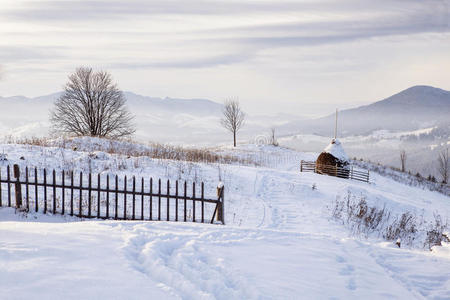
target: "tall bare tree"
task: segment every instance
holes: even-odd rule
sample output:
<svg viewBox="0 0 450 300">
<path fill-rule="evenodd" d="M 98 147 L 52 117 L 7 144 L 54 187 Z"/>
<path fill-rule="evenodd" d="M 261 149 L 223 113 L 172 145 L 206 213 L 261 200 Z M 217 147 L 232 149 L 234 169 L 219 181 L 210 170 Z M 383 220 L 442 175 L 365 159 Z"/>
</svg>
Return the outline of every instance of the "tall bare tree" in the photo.
<svg viewBox="0 0 450 300">
<path fill-rule="evenodd" d="M 242 110 L 240 106 L 239 101 L 235 99 L 225 100 L 223 111 L 223 117 L 221 121 L 222 126 L 228 130 L 233 134 L 234 147 L 236 147 L 236 139 L 237 133 L 241 128 L 244 124 L 245 118 L 245 114 Z"/>
<path fill-rule="evenodd" d="M 64 87 L 64 92 L 56 101 L 50 118 L 54 132 L 80 136 L 83 135 L 117 138 L 124 137 L 131 135 L 136 131 L 132 123 L 133 117 L 128 110 L 125 104 L 126 100 L 123 94 L 112 80 L 111 75 L 105 71 L 94 72 L 92 68 L 80 67 L 74 73 L 69 76 L 69 80 Z"/>
<path fill-rule="evenodd" d="M 448 148 L 443 150 L 439 153 L 438 160 L 438 164 L 437 169 L 442 178 L 442 182 L 446 184 L 448 182 L 450 170 L 449 159 L 449 150 Z"/>
<path fill-rule="evenodd" d="M 406 152 L 405 150 L 401 150 L 400 153 L 401 167 L 401 171 L 404 172 L 405 172 L 406 165 L 406 161 L 407 157 Z"/>
</svg>

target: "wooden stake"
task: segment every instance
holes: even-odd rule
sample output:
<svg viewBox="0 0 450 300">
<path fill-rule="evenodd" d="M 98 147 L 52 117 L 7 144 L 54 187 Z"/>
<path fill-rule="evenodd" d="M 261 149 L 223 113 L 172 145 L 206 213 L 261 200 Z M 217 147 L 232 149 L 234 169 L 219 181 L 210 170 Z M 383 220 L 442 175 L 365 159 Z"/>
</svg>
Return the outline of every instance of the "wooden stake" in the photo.
<svg viewBox="0 0 450 300">
<path fill-rule="evenodd" d="M 15 198 L 16 207 L 17 209 L 21 208 L 22 204 L 22 196 L 20 180 L 20 169 L 18 165 L 16 164 L 15 163 L 13 167 L 14 171 L 14 177 L 16 178 L 15 187 Z"/>
</svg>

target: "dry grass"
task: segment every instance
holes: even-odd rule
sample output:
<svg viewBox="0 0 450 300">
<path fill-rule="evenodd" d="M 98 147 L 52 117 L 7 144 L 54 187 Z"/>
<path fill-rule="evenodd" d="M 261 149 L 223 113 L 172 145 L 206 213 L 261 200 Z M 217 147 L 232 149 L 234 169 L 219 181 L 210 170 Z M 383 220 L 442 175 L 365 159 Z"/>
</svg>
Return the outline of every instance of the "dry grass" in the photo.
<svg viewBox="0 0 450 300">
<path fill-rule="evenodd" d="M 435 213 L 433 222 L 426 222 L 421 218 L 410 212 L 405 212 L 399 215 L 394 216 L 387 210 L 385 206 L 381 208 L 374 206 L 369 206 L 364 197 L 356 197 L 349 192 L 343 199 L 337 198 L 333 204 L 331 211 L 332 217 L 345 225 L 351 229 L 352 234 L 357 235 L 363 235 L 367 238 L 371 233 L 388 241 L 399 241 L 399 245 L 418 246 L 430 249 L 434 246 L 441 246 L 441 242 L 447 240 L 445 233 L 448 227 L 447 222 L 444 222 L 439 214 Z"/>
<path fill-rule="evenodd" d="M 6 137 L 5 142 L 11 144 L 19 144 L 46 147 L 54 147 L 67 149 L 71 149 L 74 151 L 93 152 L 99 151 L 111 154 L 121 155 L 129 157 L 148 157 L 158 159 L 164 159 L 191 162 L 231 164 L 250 165 L 257 166 L 257 162 L 248 157 L 244 158 L 238 156 L 219 154 L 207 149 L 187 148 L 165 144 L 155 143 L 142 144 L 128 140 L 117 140 L 102 138 L 94 138 L 87 143 L 84 137 L 78 138 L 62 138 L 58 139 L 40 138 L 20 138 Z"/>
</svg>

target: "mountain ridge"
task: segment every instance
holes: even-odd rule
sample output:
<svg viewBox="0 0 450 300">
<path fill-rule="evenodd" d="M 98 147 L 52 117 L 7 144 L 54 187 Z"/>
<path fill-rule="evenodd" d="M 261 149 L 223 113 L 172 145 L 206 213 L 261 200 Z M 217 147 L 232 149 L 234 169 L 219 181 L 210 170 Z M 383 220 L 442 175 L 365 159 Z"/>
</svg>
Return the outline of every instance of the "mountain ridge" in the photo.
<svg viewBox="0 0 450 300">
<path fill-rule="evenodd" d="M 401 91 L 391 96 L 370 104 L 340 111 L 338 120 L 339 120 L 338 130 L 343 136 L 354 135 L 361 135 L 368 134 L 376 130 L 383 129 L 395 131 L 410 130 L 415 130 L 443 123 L 449 122 L 448 117 L 450 114 L 450 92 L 442 89 L 424 85 L 417 85 Z M 331 114 L 326 116 L 306 121 L 292 122 L 283 126 L 282 130 L 286 133 L 311 133 L 321 135 L 329 135 L 334 129 L 335 114 Z"/>
</svg>

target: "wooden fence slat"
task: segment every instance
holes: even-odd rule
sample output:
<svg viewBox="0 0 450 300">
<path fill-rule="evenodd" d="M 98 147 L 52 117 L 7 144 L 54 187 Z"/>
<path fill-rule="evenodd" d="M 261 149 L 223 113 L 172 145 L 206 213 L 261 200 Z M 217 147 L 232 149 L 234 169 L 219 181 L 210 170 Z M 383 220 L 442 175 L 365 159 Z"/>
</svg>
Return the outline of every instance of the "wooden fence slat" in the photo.
<svg viewBox="0 0 450 300">
<path fill-rule="evenodd" d="M 149 204 L 150 202 L 149 208 L 150 212 L 149 213 L 149 220 L 153 220 L 152 214 L 153 206 L 152 199 L 153 201 L 153 178 L 150 178 L 150 197 Z"/>
<path fill-rule="evenodd" d="M 34 171 L 35 175 L 34 173 L 35 181 L 34 179 L 35 186 L 35 212 L 38 212 L 38 174 L 37 167 L 36 166 L 34 170 L 35 172 Z"/>
<path fill-rule="evenodd" d="M 184 185 L 184 222 L 188 221 L 187 220 L 187 183 L 185 180 Z"/>
<path fill-rule="evenodd" d="M 204 223 L 204 182 L 201 182 L 201 223 Z"/>
<path fill-rule="evenodd" d="M 225 187 L 223 186 L 221 186 L 220 191 L 220 220 L 224 226 L 225 224 L 225 213 L 224 198 L 225 200 L 224 191 Z"/>
<path fill-rule="evenodd" d="M 176 180 L 176 191 L 175 196 L 176 206 L 175 211 L 176 211 L 175 215 L 176 213 L 175 217 L 175 221 L 178 221 L 178 180 Z"/>
<path fill-rule="evenodd" d="M 107 174 L 107 179 L 106 190 L 107 188 L 106 197 L 106 218 L 109 219 L 109 207 L 110 209 L 109 197 L 110 189 L 109 184 L 110 180 L 109 178 L 109 174 Z"/>
<path fill-rule="evenodd" d="M 158 182 L 158 219 L 160 222 L 161 218 L 161 179 L 159 179 Z"/>
<path fill-rule="evenodd" d="M 55 169 L 53 169 L 52 176 L 52 180 L 53 196 L 53 202 L 52 213 L 55 214 L 56 214 L 56 173 Z"/>
<path fill-rule="evenodd" d="M 65 176 L 64 171 L 63 169 L 61 173 L 62 179 L 62 208 L 61 210 L 63 216 L 65 212 Z"/>
<path fill-rule="evenodd" d="M 97 218 L 100 218 L 101 214 L 101 200 L 100 202 L 101 194 L 101 177 L 100 173 L 98 173 L 97 178 L 97 211 Z"/>
<path fill-rule="evenodd" d="M 73 198 L 74 192 L 74 173 L 72 169 L 71 174 L 71 191 L 70 208 L 70 215 L 73 216 L 73 204 L 74 196 Z"/>
<path fill-rule="evenodd" d="M 80 180 L 79 188 L 80 186 L 79 193 L 79 216 L 81 219 L 83 215 L 82 214 L 82 193 L 83 189 L 82 191 L 83 181 L 83 175 L 82 171 L 80 171 L 80 175 L 79 182 Z"/>
<path fill-rule="evenodd" d="M 20 168 L 18 164 L 14 164 L 13 167 L 13 173 L 15 180 L 14 179 L 15 191 L 15 203 L 14 207 L 17 209 L 22 208 L 22 194 L 20 178 Z"/>
<path fill-rule="evenodd" d="M 115 218 L 117 221 L 118 217 L 118 183 L 119 185 L 118 180 L 118 175 L 116 175 L 115 178 Z"/>
<path fill-rule="evenodd" d="M 7 169 L 7 185 L 8 201 L 8 207 L 11 207 L 11 185 L 10 180 L 11 182 L 10 173 L 10 167 L 8 164 Z"/>
<path fill-rule="evenodd" d="M 91 206 L 92 188 L 92 175 L 93 174 L 89 173 L 88 178 L 88 218 L 91 218 Z"/>
<path fill-rule="evenodd" d="M 43 181 L 44 185 L 44 214 L 48 213 L 47 212 L 47 175 L 45 167 L 44 170 L 44 183 Z"/>
<path fill-rule="evenodd" d="M 141 177 L 141 220 L 144 220 L 144 179 L 145 178 Z"/>
<path fill-rule="evenodd" d="M 132 211 L 132 220 L 135 220 L 135 202 L 136 198 L 135 200 L 136 188 L 136 183 L 135 176 L 133 176 L 132 183 L 132 206 L 133 204 Z"/>
<path fill-rule="evenodd" d="M 123 219 L 126 220 L 127 218 L 127 177 L 125 174 L 124 179 L 124 204 Z"/>
<path fill-rule="evenodd" d="M 166 220 L 169 221 L 170 219 L 170 211 L 169 213 L 170 207 L 170 182 L 171 181 L 167 180 L 167 199 L 166 197 L 167 201 L 167 210 L 166 212 L 167 216 Z"/>
<path fill-rule="evenodd" d="M 192 199 L 193 207 L 193 215 L 192 213 L 193 218 L 193 222 L 196 222 L 196 210 L 195 193 L 196 191 L 195 186 L 195 182 L 193 182 L 192 185 L 193 189 L 192 194 L 193 201 Z"/>
<path fill-rule="evenodd" d="M 26 191 L 26 207 L 27 213 L 29 210 L 29 175 L 28 173 L 29 171 L 27 166 L 25 169 L 26 174 L 25 177 L 26 185 L 25 183 Z M 1 199 L 1 194 L 0 197 Z"/>
</svg>

